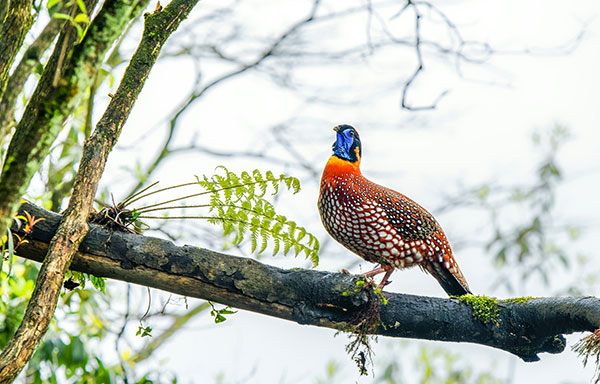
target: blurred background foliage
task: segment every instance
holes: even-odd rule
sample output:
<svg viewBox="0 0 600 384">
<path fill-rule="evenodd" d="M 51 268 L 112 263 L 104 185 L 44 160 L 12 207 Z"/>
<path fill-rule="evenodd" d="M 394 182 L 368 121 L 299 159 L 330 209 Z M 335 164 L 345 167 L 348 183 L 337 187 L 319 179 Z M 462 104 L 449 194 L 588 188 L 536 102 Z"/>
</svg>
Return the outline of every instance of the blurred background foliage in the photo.
<svg viewBox="0 0 600 384">
<path fill-rule="evenodd" d="M 203 172 L 211 174 L 215 164 L 252 163 L 254 167 L 274 167 L 297 177 L 314 192 L 319 178 L 326 145 L 316 151 L 306 149 L 332 140 L 330 133 L 313 127 L 334 125 L 322 117 L 325 109 L 338 115 L 362 101 L 366 108 L 383 93 L 394 93 L 398 108 L 406 110 L 403 123 L 383 117 L 380 125 L 361 119 L 365 125 L 388 131 L 406 124 L 424 126 L 419 110 L 433 110 L 447 95 L 445 90 L 418 92 L 425 59 L 430 65 L 427 71 L 460 72 L 475 66 L 486 68 L 487 60 L 500 52 L 485 42 L 465 39 L 458 24 L 439 7 L 427 2 L 306 2 L 273 4 L 267 16 L 241 1 L 203 3 L 172 40 L 160 60 L 169 72 L 184 69 L 193 77 L 171 102 L 160 101 L 136 131 L 126 134 L 116 151 L 119 155 L 98 195 L 98 208 L 109 206 L 167 173 L 170 167 L 182 168 L 188 179 Z M 547 294 L 585 294 L 598 285 L 589 257 L 573 246 L 587 229 L 585 225 L 567 223 L 555 213 L 558 190 L 570 177 L 562 169 L 560 152 L 570 139 L 568 127 L 559 125 L 535 131 L 531 140 L 532 170 L 525 181 L 492 180 L 449 189 L 434 213 L 441 216 L 458 215 L 479 217 L 486 227 L 475 237 L 456 239 L 455 251 L 478 248 L 494 278 L 480 290 L 489 294 L 527 295 L 529 285 L 542 283 Z M 177 373 L 154 364 L 143 364 L 196 317 L 209 317 L 213 305 L 109 281 L 103 293 L 89 283 L 63 292 L 52 326 L 20 379 L 24 383 L 177 383 Z M 60 213 L 69 197 L 83 145 L 104 106 L 140 36 L 141 18 L 136 19 L 122 36 L 68 121 L 31 186 L 28 197 L 49 210 Z M 447 348 L 409 341 L 392 341 L 380 347 L 388 350 L 375 357 L 375 383 L 511 383 L 511 373 L 498 373 L 493 364 L 483 368 Z M 194 121 L 190 116 L 202 113 L 202 103 L 210 92 L 232 92 L 250 85 L 258 98 L 262 88 L 280 88 L 300 101 L 295 109 L 284 108 L 287 119 L 270 121 L 265 129 L 253 121 L 231 134 L 222 146 L 211 146 L 210 139 L 215 134 L 227 136 L 230 129 L 211 125 L 211 121 Z M 40 265 L 14 256 L 10 263 L 2 263 L 0 286 L 0 348 L 19 325 Z M 16 60 L 29 65 L 28 79 L 9 111 L 17 121 L 43 69 L 58 30 L 53 24 L 57 13 L 47 8 L 70 6 L 70 1 L 35 1 L 36 21 L 22 50 L 32 46 L 45 30 L 54 35 L 33 58 L 22 55 Z M 216 227 L 184 221 L 151 221 L 148 233 L 215 249 L 227 248 L 252 258 L 250 241 L 232 242 Z M 314 369 L 316 383 L 353 382 L 356 372 L 349 374 L 339 360 L 333 359 Z M 354 79 L 359 67 L 402 66 L 393 77 Z M 339 69 L 342 73 L 340 82 L 328 87 L 319 84 L 319 78 Z M 577 46 L 578 34 L 565 45 L 552 52 L 556 55 L 568 55 Z M 321 258 L 336 252 L 321 230 Z M 334 257 L 338 269 L 355 267 L 361 260 Z M 4 154 L 14 121 L 2 122 Z M 206 161 L 186 170 L 187 156 L 200 155 Z M 232 379 L 229 371 L 214 377 L 216 383 L 245 382 Z M 399 52 L 413 60 L 384 61 Z M 276 22 L 270 18 L 281 8 L 291 8 Z M 377 169 L 377 178 L 391 177 L 390 171 Z M 268 114 L 278 101 L 269 101 L 267 109 L 256 114 Z M 359 19 L 368 29 L 348 27 Z M 255 83 L 248 83 L 245 73 L 256 73 Z M 529 56 L 536 53 L 526 49 L 512 53 Z M 318 229 L 316 210 L 310 216 Z M 430 28 L 428 35 L 422 33 L 423 24 Z M 225 309 L 224 318 L 236 317 Z M 335 40 L 327 32 L 347 39 Z M 398 27 L 400 20 L 411 28 Z M 326 96 L 335 93 L 341 96 L 331 99 Z M 135 332 L 146 329 L 144 337 Z"/>
</svg>

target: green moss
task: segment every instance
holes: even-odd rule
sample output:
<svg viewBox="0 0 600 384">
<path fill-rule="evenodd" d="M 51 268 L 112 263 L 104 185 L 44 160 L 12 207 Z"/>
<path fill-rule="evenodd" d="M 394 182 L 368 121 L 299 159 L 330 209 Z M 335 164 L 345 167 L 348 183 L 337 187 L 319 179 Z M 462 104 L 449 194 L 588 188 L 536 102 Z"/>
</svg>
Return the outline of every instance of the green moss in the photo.
<svg viewBox="0 0 600 384">
<path fill-rule="evenodd" d="M 473 310 L 473 317 L 477 320 L 485 324 L 488 324 L 496 321 L 500 314 L 500 310 L 498 306 L 499 302 L 497 299 L 483 296 L 476 296 L 468 294 L 458 297 L 458 299 L 460 302 L 470 306 Z"/>
<path fill-rule="evenodd" d="M 367 282 L 363 277 L 361 280 L 356 281 L 356 283 L 355 283 L 357 287 L 352 291 L 343 291 L 342 294 L 344 296 L 350 296 L 358 293 L 364 290 L 366 286 Z"/>
<path fill-rule="evenodd" d="M 513 304 L 526 304 L 529 300 L 534 299 L 536 298 L 534 297 L 519 297 L 517 298 L 513 298 L 502 300 L 501 301 L 502 303 Z"/>
</svg>

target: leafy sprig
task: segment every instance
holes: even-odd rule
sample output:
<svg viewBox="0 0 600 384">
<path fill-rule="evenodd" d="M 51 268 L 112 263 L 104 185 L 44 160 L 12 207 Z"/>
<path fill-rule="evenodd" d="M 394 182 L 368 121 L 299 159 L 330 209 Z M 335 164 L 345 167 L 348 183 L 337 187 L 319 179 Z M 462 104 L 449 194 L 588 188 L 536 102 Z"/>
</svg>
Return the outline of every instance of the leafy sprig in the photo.
<svg viewBox="0 0 600 384">
<path fill-rule="evenodd" d="M 235 173 L 220 165 L 213 176 L 196 176 L 196 181 L 159 189 L 147 193 L 148 187 L 131 196 L 116 206 L 120 211 L 145 197 L 169 190 L 196 185 L 201 187 L 202 191 L 171 199 L 131 210 L 129 214 L 123 217 L 131 217 L 133 221 L 150 218 L 167 219 L 183 219 L 187 218 L 204 219 L 211 223 L 221 226 L 224 236 L 234 245 L 239 245 L 248 237 L 252 252 L 263 253 L 272 245 L 273 256 L 281 252 L 286 255 L 292 252 L 297 256 L 303 254 L 312 261 L 315 267 L 318 263 L 319 242 L 317 238 L 295 222 L 276 212 L 274 207 L 267 199 L 267 195 L 276 196 L 283 188 L 298 194 L 301 185 L 297 178 L 282 174 L 276 177 L 271 171 L 261 172 L 256 169 L 250 172 Z M 180 209 L 206 208 L 209 215 L 185 216 L 151 216 L 147 213 L 165 210 Z M 205 195 L 208 203 L 174 206 L 169 204 Z"/>
<path fill-rule="evenodd" d="M 224 315 L 229 315 L 237 313 L 237 311 L 233 311 L 229 306 L 219 309 L 216 308 L 213 302 L 209 301 L 208 302 L 208 303 L 211 307 L 210 315 L 214 318 L 214 321 L 216 324 L 221 323 L 227 320 L 226 316 Z"/>
<path fill-rule="evenodd" d="M 143 327 L 145 326 L 140 325 L 136 333 L 136 336 L 145 337 L 152 337 L 152 328 L 149 326 Z"/>
<path fill-rule="evenodd" d="M 93 287 L 99 291 L 103 294 L 106 294 L 106 279 L 102 277 L 98 277 L 91 274 L 79 272 L 77 271 L 69 270 L 65 276 L 65 287 L 69 289 L 73 289 L 77 287 L 85 288 L 88 281 L 92 283 Z"/>
<path fill-rule="evenodd" d="M 16 215 L 14 218 L 17 228 L 23 227 L 23 235 L 21 236 L 12 232 L 10 228 L 7 230 L 7 234 L 0 239 L 0 275 L 2 272 L 4 259 L 8 259 L 8 270 L 6 275 L 10 276 L 12 272 L 14 258 L 16 249 L 27 242 L 26 238 L 37 223 L 46 219 L 42 218 L 35 218 L 35 216 L 31 216 L 27 211 L 24 215 Z M 13 237 L 17 240 L 15 244 Z"/>
</svg>

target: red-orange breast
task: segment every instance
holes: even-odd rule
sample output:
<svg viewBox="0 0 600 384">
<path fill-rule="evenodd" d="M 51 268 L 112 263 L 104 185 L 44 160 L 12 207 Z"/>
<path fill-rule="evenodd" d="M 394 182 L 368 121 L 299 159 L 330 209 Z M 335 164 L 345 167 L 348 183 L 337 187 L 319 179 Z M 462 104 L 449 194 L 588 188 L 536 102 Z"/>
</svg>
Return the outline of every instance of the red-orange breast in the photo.
<svg viewBox="0 0 600 384">
<path fill-rule="evenodd" d="M 434 276 L 449 295 L 462 295 L 470 292 L 468 285 L 454 258 L 448 241 L 440 226 L 432 215 L 418 204 L 402 194 L 369 181 L 359 171 L 362 148 L 359 136 L 355 129 L 348 125 L 341 125 L 334 128 L 337 134 L 336 142 L 333 147 L 333 154 L 325 167 L 321 181 L 318 206 L 323 224 L 331 236 L 345 247 L 366 260 L 381 265 L 364 275 L 372 276 L 386 271 L 380 287 L 384 286 L 394 269 L 406 268 L 417 265 Z"/>
</svg>

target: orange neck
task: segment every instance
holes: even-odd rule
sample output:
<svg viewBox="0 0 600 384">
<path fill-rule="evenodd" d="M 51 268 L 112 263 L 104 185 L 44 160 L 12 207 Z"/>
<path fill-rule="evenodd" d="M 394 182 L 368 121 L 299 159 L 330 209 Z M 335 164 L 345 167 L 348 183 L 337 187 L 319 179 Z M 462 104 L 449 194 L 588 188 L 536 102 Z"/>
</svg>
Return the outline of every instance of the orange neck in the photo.
<svg viewBox="0 0 600 384">
<path fill-rule="evenodd" d="M 323 174 L 323 180 L 336 175 L 346 174 L 350 174 L 361 175 L 360 168 L 360 159 L 354 163 L 340 158 L 334 155 L 335 156 L 331 156 L 326 165 Z"/>
</svg>

